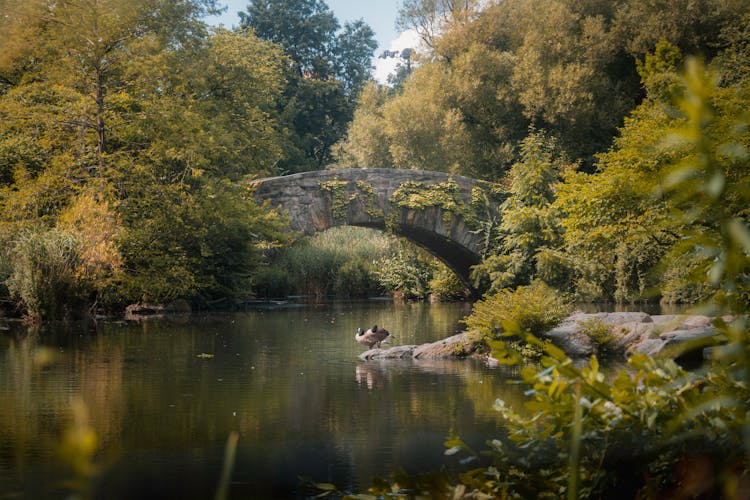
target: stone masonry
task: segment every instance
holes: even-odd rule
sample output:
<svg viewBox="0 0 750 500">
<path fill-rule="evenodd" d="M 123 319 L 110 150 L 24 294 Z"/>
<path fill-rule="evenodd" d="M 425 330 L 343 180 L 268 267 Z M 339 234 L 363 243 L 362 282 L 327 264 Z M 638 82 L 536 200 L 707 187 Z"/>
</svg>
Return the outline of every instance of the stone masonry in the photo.
<svg viewBox="0 0 750 500">
<path fill-rule="evenodd" d="M 470 178 L 439 172 L 396 169 L 333 169 L 255 180 L 249 184 L 258 203 L 266 202 L 289 216 L 291 230 L 309 235 L 335 226 L 348 225 L 368 227 L 384 230 L 388 229 L 422 247 L 447 264 L 471 290 L 469 277 L 472 266 L 480 262 L 482 236 L 472 229 L 460 214 L 446 213 L 446 209 L 436 204 L 415 209 L 395 204 L 392 197 L 405 182 L 425 186 L 433 186 L 451 181 L 457 185 L 463 202 L 467 206 L 471 205 L 473 188 L 488 184 Z M 497 214 L 497 206 L 491 209 Z"/>
</svg>

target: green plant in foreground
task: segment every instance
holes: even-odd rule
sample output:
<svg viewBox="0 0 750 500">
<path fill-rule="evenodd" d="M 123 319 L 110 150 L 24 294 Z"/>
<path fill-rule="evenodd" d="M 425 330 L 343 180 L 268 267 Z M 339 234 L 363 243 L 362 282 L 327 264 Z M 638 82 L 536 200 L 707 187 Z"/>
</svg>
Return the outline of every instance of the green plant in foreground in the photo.
<svg viewBox="0 0 750 500">
<path fill-rule="evenodd" d="M 495 311 L 535 306 L 522 290 L 482 301 L 466 323 L 490 334 L 521 337 L 544 350 L 541 367 L 527 366 L 520 373 L 528 388 L 528 416 L 498 400 L 495 405 L 505 432 L 487 442 L 489 449 L 482 454 L 488 463 L 455 476 L 445 473 L 375 482 L 370 494 L 408 499 L 419 496 L 463 498 L 641 498 L 645 497 L 686 498 L 739 498 L 750 483 L 750 334 L 747 315 L 746 288 L 750 266 L 750 231 L 725 200 L 750 197 L 747 184 L 734 184 L 711 158 L 730 152 L 743 170 L 748 168 L 748 150 L 738 142 L 715 143 L 706 139 L 713 117 L 709 100 L 716 94 L 715 80 L 698 61 L 690 61 L 685 79 L 685 98 L 681 106 L 687 122 L 673 137 L 693 152 L 674 168 L 666 182 L 679 210 L 674 216 L 699 224 L 703 231 L 686 234 L 677 249 L 703 259 L 704 278 L 713 290 L 710 306 L 727 308 L 737 314 L 732 320 L 717 319 L 713 324 L 729 343 L 714 349 L 711 361 L 702 369 L 688 373 L 671 360 L 635 355 L 628 360 L 628 369 L 607 378 L 594 356 L 584 366 L 577 366 L 556 346 L 542 343 L 530 330 L 540 325 L 518 314 L 515 319 Z M 480 457 L 457 438 L 446 441 L 447 455 L 467 454 L 464 463 Z M 498 357 L 509 362 L 519 359 L 503 342 L 493 346 Z"/>
</svg>

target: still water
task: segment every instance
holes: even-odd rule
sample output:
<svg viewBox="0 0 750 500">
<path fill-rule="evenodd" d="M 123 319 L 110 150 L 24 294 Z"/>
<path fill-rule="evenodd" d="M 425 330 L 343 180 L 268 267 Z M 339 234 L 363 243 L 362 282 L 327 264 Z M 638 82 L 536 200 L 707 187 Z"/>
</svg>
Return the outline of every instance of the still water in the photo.
<svg viewBox="0 0 750 500">
<path fill-rule="evenodd" d="M 355 328 L 381 324 L 395 335 L 392 344 L 414 344 L 437 340 L 461 331 L 459 320 L 469 312 L 467 304 L 396 304 L 384 301 L 263 308 L 225 315 L 189 316 L 133 323 L 117 322 L 26 331 L 19 324 L 0 332 L 0 498 L 64 498 L 77 488 L 98 499 L 171 498 L 213 498 L 221 473 L 225 444 L 232 430 L 240 434 L 230 488 L 230 498 L 290 498 L 306 496 L 300 477 L 333 483 L 345 490 L 367 488 L 373 477 L 386 475 L 400 467 L 413 473 L 455 465 L 457 458 L 443 456 L 443 441 L 453 431 L 477 448 L 500 429 L 492 407 L 495 398 L 521 399 L 522 387 L 508 382 L 508 374 L 474 361 L 360 362 L 357 357 L 365 349 L 353 340 Z M 61 457 L 62 435 L 71 428 L 73 407 L 82 408 L 97 440 L 90 479 L 75 485 L 76 473 Z"/>
</svg>

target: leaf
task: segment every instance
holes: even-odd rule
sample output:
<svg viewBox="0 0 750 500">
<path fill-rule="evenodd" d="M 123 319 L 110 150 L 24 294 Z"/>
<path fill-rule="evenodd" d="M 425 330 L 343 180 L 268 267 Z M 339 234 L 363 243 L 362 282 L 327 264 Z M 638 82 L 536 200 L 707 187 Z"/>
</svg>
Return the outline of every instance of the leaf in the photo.
<svg viewBox="0 0 750 500">
<path fill-rule="evenodd" d="M 564 361 L 567 359 L 567 355 L 559 348 L 550 343 L 544 345 L 544 350 L 553 358 L 558 361 Z"/>
</svg>

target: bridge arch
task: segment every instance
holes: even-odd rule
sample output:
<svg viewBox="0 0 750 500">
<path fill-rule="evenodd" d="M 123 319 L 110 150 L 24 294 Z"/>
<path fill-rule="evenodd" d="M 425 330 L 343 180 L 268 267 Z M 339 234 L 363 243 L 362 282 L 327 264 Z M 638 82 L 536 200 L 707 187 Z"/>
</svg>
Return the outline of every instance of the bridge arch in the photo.
<svg viewBox="0 0 750 500">
<path fill-rule="evenodd" d="M 439 172 L 397 169 L 366 169 L 337 169 L 307 172 L 292 175 L 255 180 L 250 183 L 254 198 L 259 203 L 267 202 L 289 216 L 291 230 L 309 235 L 335 226 L 346 225 L 369 227 L 391 232 L 404 237 L 423 248 L 446 264 L 472 292 L 476 294 L 470 280 L 471 267 L 479 263 L 486 248 L 487 233 L 498 221 L 499 205 L 504 197 L 503 191 L 496 185 L 466 177 Z"/>
</svg>

